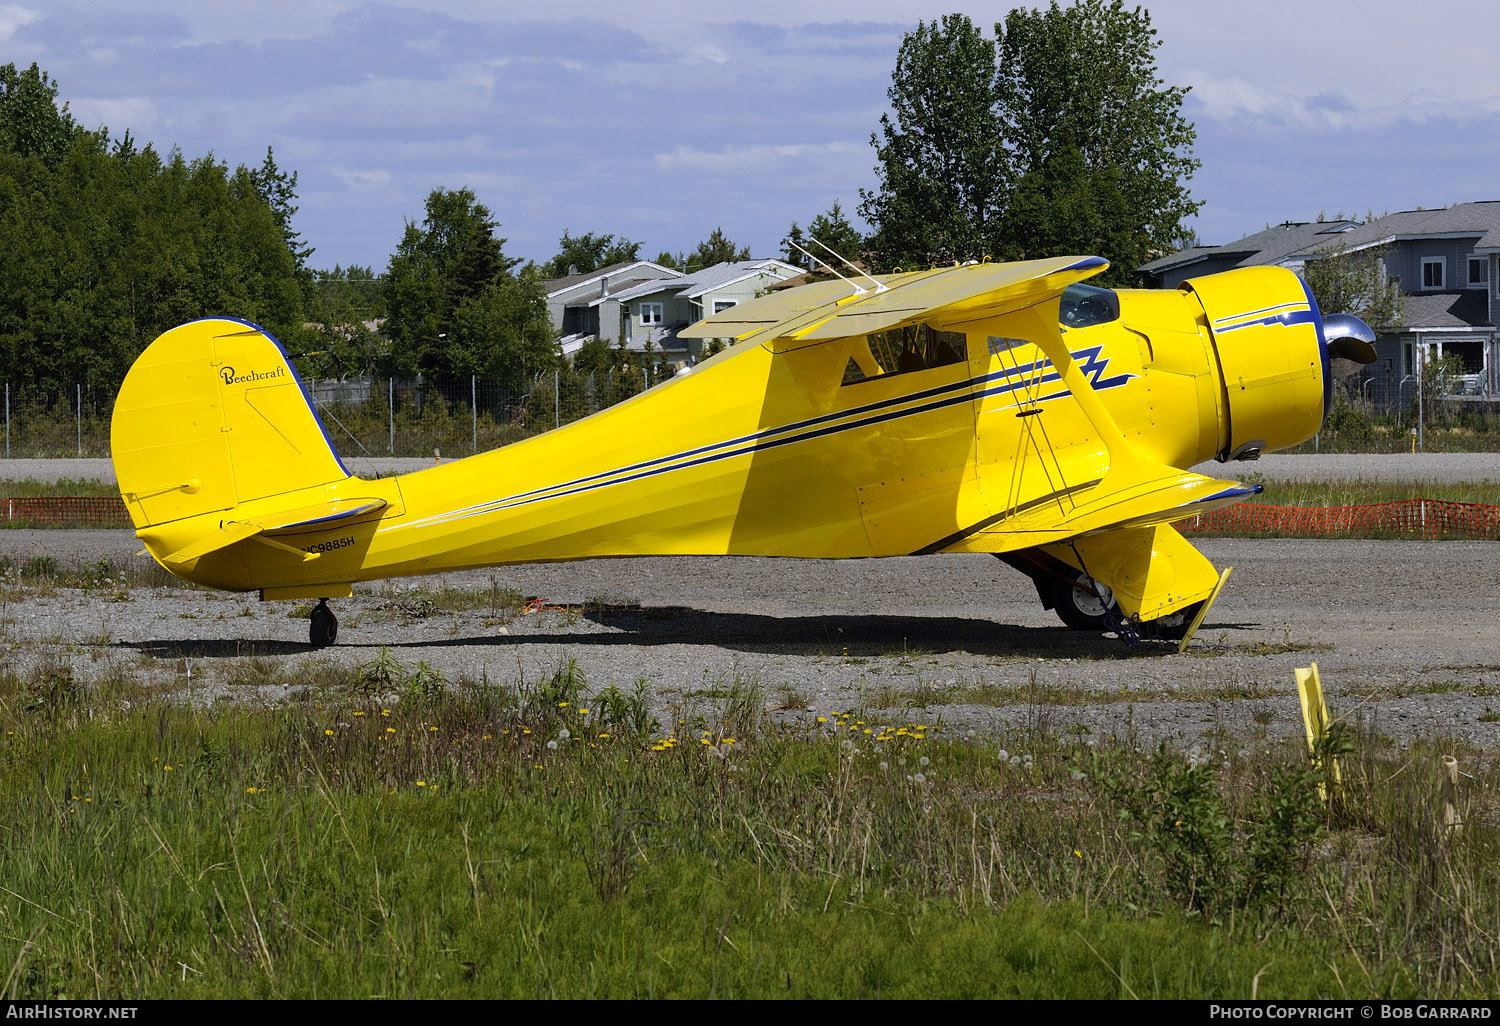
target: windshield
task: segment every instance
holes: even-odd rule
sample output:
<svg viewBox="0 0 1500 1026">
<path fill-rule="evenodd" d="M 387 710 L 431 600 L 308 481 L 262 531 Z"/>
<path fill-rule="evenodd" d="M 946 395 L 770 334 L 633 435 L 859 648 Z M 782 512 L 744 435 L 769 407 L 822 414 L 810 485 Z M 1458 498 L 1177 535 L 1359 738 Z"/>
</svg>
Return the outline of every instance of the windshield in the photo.
<svg viewBox="0 0 1500 1026">
<path fill-rule="evenodd" d="M 1111 290 L 1083 284 L 1073 284 L 1064 289 L 1061 295 L 1059 318 L 1061 324 L 1068 328 L 1083 328 L 1113 321 L 1119 318 L 1120 308 L 1118 296 Z"/>
</svg>

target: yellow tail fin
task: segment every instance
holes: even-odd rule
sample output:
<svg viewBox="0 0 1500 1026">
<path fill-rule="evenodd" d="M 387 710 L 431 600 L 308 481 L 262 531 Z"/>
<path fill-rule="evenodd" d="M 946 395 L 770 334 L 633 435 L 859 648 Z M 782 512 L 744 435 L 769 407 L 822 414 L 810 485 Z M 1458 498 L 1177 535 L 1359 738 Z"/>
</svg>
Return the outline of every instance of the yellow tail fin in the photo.
<svg viewBox="0 0 1500 1026">
<path fill-rule="evenodd" d="M 137 529 L 234 507 L 239 503 L 349 478 L 309 403 L 281 343 L 257 325 L 224 317 L 186 323 L 159 336 L 137 359 L 122 384 L 113 413 L 111 443 L 118 485 Z"/>
</svg>

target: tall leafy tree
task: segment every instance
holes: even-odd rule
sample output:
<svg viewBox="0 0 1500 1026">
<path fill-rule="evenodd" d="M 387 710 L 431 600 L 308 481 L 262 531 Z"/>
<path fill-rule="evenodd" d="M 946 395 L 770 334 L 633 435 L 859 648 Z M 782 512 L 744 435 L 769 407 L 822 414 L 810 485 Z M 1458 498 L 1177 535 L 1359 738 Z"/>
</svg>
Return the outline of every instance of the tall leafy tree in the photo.
<svg viewBox="0 0 1500 1026">
<path fill-rule="evenodd" d="M 1032 258 L 1080 252 L 1101 254 L 1113 261 L 1112 279 L 1123 282 L 1155 252 L 1165 251 L 1183 232 L 1182 223 L 1202 205 L 1190 198 L 1187 182 L 1200 164 L 1191 154 L 1196 131 L 1180 111 L 1187 88 L 1166 85 L 1157 73 L 1156 52 L 1160 42 L 1145 8 L 1127 8 L 1121 0 L 1082 0 L 1064 9 L 1054 0 L 1046 10 L 1013 9 L 996 29 L 999 42 L 995 100 L 1000 134 L 1008 149 L 1013 180 L 1000 241 L 1007 256 Z"/>
<path fill-rule="evenodd" d="M 505 257 L 496 219 L 470 189 L 436 189 L 426 199 L 426 216 L 420 224 L 409 222 L 385 275 L 386 332 L 392 343 L 390 369 L 403 372 L 421 371 L 438 377 L 480 375 L 514 384 L 556 361 L 553 336 L 539 273 L 531 266 L 518 275 L 511 271 L 520 260 Z"/>
<path fill-rule="evenodd" d="M 37 157 L 50 167 L 54 167 L 62 160 L 79 128 L 69 112 L 67 103 L 57 104 L 58 84 L 34 63 L 24 71 L 19 71 L 13 63 L 0 66 L 0 150 L 22 157 Z"/>
<path fill-rule="evenodd" d="M 1126 8 L 1121 0 L 1082 0 L 1064 9 L 1055 0 L 1045 9 L 1013 9 L 989 41 L 965 16 L 951 15 L 908 34 L 900 49 L 889 95 L 893 111 L 881 119 L 882 134 L 871 138 L 877 154 L 878 191 L 862 193 L 861 212 L 876 230 L 871 243 L 880 266 L 930 264 L 979 258 L 1033 258 L 1068 253 L 1098 253 L 1112 260 L 1111 279 L 1122 282 L 1152 253 L 1167 249 L 1200 204 L 1191 199 L 1186 183 L 1200 163 L 1192 157 L 1194 127 L 1180 114 L 1186 88 L 1167 86 L 1157 74 L 1155 50 L 1161 45 L 1144 8 Z"/>
<path fill-rule="evenodd" d="M 560 278 L 569 274 L 591 272 L 614 264 L 638 259 L 641 243 L 611 234 L 598 234 L 589 231 L 580 236 L 572 236 L 566 228 L 559 239 L 559 253 L 540 267 L 543 279 Z"/>
<path fill-rule="evenodd" d="M 737 245 L 724 234 L 722 227 L 716 227 L 707 239 L 700 243 L 694 251 L 687 256 L 684 269 L 690 273 L 722 262 L 746 260 L 750 259 L 749 246 L 741 247 Z"/>
<path fill-rule="evenodd" d="M 871 243 L 881 267 L 909 267 L 979 258 L 994 251 L 999 217 L 1003 211 L 1009 178 L 1008 155 L 999 136 L 995 107 L 996 47 L 966 16 L 951 13 L 932 23 L 923 22 L 901 42 L 888 94 L 892 110 L 880 118 L 880 132 L 870 137 L 876 152 L 879 187 L 873 191 L 861 190 L 860 213 L 875 230 Z"/>
</svg>

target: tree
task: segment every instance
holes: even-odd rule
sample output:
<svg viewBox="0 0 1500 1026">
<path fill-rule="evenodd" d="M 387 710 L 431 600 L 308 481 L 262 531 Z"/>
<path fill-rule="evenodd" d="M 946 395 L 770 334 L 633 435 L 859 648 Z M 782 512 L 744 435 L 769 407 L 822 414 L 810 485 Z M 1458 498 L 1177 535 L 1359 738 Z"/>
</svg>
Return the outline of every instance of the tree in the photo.
<svg viewBox="0 0 1500 1026">
<path fill-rule="evenodd" d="M 724 262 L 746 260 L 750 259 L 750 251 L 748 247 L 739 247 L 725 236 L 722 227 L 716 227 L 707 240 L 700 242 L 694 252 L 688 256 L 684 269 L 689 273 Z"/>
<path fill-rule="evenodd" d="M 457 307 L 445 350 L 446 366 L 436 369 L 460 377 L 475 376 L 500 385 L 511 392 L 522 390 L 534 375 L 557 364 L 555 337 L 537 269 L 529 264 L 519 275 L 505 274 L 464 299 Z"/>
<path fill-rule="evenodd" d="M 299 271 L 306 270 L 306 260 L 316 250 L 303 244 L 300 234 L 291 228 L 291 220 L 299 209 L 293 202 L 296 198 L 297 172 L 284 173 L 280 171 L 275 162 L 272 147 L 268 146 L 266 155 L 260 167 L 250 172 L 256 191 L 271 209 Z"/>
<path fill-rule="evenodd" d="M 875 229 L 871 244 L 881 268 L 925 266 L 955 260 L 978 259 L 994 251 L 998 220 L 1005 204 L 1008 165 L 995 114 L 996 46 L 963 14 L 951 14 L 929 24 L 922 22 L 902 40 L 888 93 L 892 110 L 880 118 L 880 136 L 872 133 L 871 142 L 876 151 L 879 186 L 874 192 L 861 189 L 860 215 Z"/>
<path fill-rule="evenodd" d="M 674 255 L 670 251 L 662 250 L 657 256 L 653 262 L 661 266 L 674 270 L 683 270 L 687 263 L 687 257 L 681 253 Z"/>
<path fill-rule="evenodd" d="M 489 209 L 468 189 L 449 190 L 438 187 L 427 196 L 423 223 L 407 222 L 402 240 L 386 271 L 385 297 L 388 313 L 385 332 L 392 341 L 393 369 L 406 372 L 463 373 L 452 366 L 446 338 L 454 329 L 457 310 L 466 302 L 478 298 L 489 287 L 498 285 L 520 260 L 504 257 L 502 239 L 494 235 L 499 226 Z M 485 297 L 486 308 L 495 309 L 496 296 Z M 532 277 L 539 292 L 539 279 Z M 471 330 L 478 321 L 468 321 Z"/>
<path fill-rule="evenodd" d="M 641 243 L 632 241 L 622 235 L 617 241 L 613 234 L 597 235 L 591 231 L 575 238 L 565 229 L 559 240 L 559 253 L 541 267 L 541 276 L 545 279 L 561 278 L 571 273 L 587 273 L 618 263 L 637 260 Z"/>
<path fill-rule="evenodd" d="M 787 235 L 782 241 L 787 262 L 825 276 L 824 264 L 831 264 L 837 267 L 841 275 L 847 273 L 847 269 L 826 250 L 823 245 L 851 263 L 856 263 L 862 259 L 865 242 L 863 235 L 850 223 L 842 210 L 840 202 L 835 200 L 829 210 L 815 217 L 805 233 L 794 220 Z M 800 247 L 819 259 L 816 263 L 796 248 Z"/>
<path fill-rule="evenodd" d="M 1046 9 L 1010 11 L 991 43 L 962 15 L 951 15 L 906 35 L 889 90 L 893 113 L 882 118 L 882 140 L 872 135 L 881 187 L 862 194 L 861 213 L 876 230 L 871 244 L 883 268 L 983 258 L 1035 258 L 1070 253 L 1100 253 L 1114 263 L 1108 279 L 1126 282 L 1136 267 L 1183 235 L 1182 221 L 1198 209 L 1185 184 L 1200 163 L 1190 155 L 1195 129 L 1180 113 L 1186 89 L 1166 86 L 1157 75 L 1155 51 L 1160 44 L 1144 8 L 1126 9 L 1121 0 L 1084 0 L 1064 9 L 1055 1 Z"/>
<path fill-rule="evenodd" d="M 335 265 L 333 270 L 311 270 L 312 284 L 308 291 L 307 313 L 317 326 L 314 330 L 318 336 L 315 348 L 319 355 L 316 366 L 319 376 L 328 377 L 372 373 L 384 362 L 386 354 L 384 340 L 372 330 L 371 324 L 385 315 L 381 291 L 382 282 L 369 267 L 351 265 L 346 268 Z"/>
<path fill-rule="evenodd" d="M 1399 280 L 1387 275 L 1385 261 L 1389 254 L 1388 245 L 1353 251 L 1341 241 L 1324 256 L 1306 263 L 1303 274 L 1309 288 L 1324 313 L 1349 313 L 1361 318 L 1380 336 L 1398 332 L 1405 324 L 1404 300 Z"/>
<path fill-rule="evenodd" d="M 1000 133 L 1009 151 L 1014 189 L 1002 229 L 1006 255 L 1033 258 L 1081 252 L 1103 254 L 1113 262 L 1112 279 L 1127 282 L 1152 253 L 1164 251 L 1182 234 L 1182 223 L 1202 205 L 1190 199 L 1186 183 L 1201 163 L 1190 155 L 1196 131 L 1180 112 L 1187 88 L 1166 86 L 1157 74 L 1155 51 L 1160 45 L 1145 8 L 1127 9 L 1121 0 L 1083 0 L 1065 9 L 1054 0 L 1047 10 L 1014 9 L 996 29 L 999 40 L 996 99 Z"/>
<path fill-rule="evenodd" d="M 67 103 L 57 106 L 58 84 L 34 63 L 23 73 L 12 63 L 0 66 L 0 150 L 22 156 L 33 156 L 54 168 L 62 159 L 80 128 L 70 114 Z"/>
</svg>

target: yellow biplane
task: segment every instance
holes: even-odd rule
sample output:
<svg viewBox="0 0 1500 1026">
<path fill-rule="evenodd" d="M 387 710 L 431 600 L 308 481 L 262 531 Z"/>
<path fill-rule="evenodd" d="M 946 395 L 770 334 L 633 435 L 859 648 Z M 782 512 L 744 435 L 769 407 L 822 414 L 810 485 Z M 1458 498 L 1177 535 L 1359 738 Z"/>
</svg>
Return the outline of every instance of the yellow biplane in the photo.
<svg viewBox="0 0 1500 1026">
<path fill-rule="evenodd" d="M 315 647 L 334 642 L 338 623 L 327 602 L 372 579 L 508 564 L 629 556 L 735 555 L 846 558 L 968 552 L 994 554 L 1033 578 L 1042 601 L 1072 627 L 1153 633 L 1187 642 L 1225 580 L 1170 524 L 1260 489 L 1183 470 L 1207 459 L 1240 460 L 1301 442 L 1318 430 L 1330 406 L 1334 372 L 1373 360 L 1372 333 L 1353 317 L 1323 318 L 1301 279 L 1285 269 L 1256 266 L 1191 280 L 1172 291 L 1106 290 L 1081 283 L 1108 265 L 1097 257 L 1063 257 L 1007 264 L 980 264 L 805 285 L 741 304 L 680 332 L 687 337 L 734 339 L 725 351 L 631 399 L 578 422 L 488 453 L 396 477 L 370 480 L 350 475 L 324 433 L 284 349 L 261 327 L 234 319 L 202 319 L 165 332 L 142 353 L 124 381 L 113 414 L 112 444 L 119 485 L 140 539 L 165 569 L 186 580 L 274 600 L 318 598 L 309 629 Z"/>
</svg>

